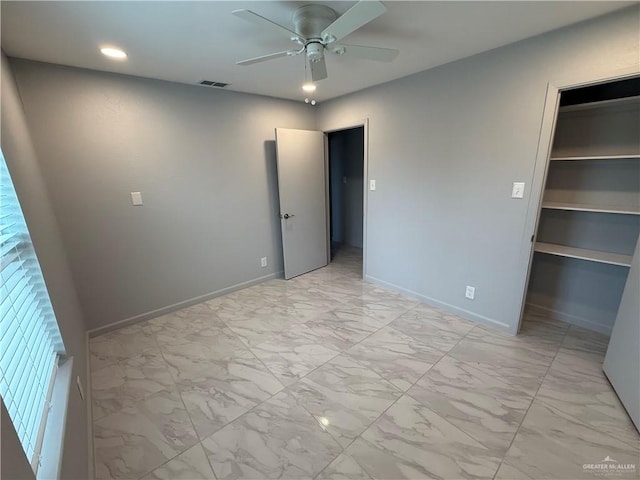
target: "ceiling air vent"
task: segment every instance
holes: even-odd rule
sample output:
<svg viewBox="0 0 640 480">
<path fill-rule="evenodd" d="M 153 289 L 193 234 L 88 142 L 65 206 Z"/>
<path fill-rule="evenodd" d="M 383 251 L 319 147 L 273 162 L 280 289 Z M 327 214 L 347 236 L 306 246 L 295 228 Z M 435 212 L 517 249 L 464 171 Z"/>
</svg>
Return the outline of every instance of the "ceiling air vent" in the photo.
<svg viewBox="0 0 640 480">
<path fill-rule="evenodd" d="M 200 81 L 200 85 L 223 88 L 229 85 L 228 83 L 218 82 L 206 80 Z"/>
</svg>

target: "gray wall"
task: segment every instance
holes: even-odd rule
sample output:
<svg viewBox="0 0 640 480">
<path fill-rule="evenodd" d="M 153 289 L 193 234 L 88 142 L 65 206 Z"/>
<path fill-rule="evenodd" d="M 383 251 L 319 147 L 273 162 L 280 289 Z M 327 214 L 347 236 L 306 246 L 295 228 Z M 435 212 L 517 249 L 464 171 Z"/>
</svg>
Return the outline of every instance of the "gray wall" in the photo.
<svg viewBox="0 0 640 480">
<path fill-rule="evenodd" d="M 0 398 L 0 429 L 0 444 L 3 448 L 0 452 L 0 473 L 3 479 L 12 480 L 33 480 L 35 476 L 20 444 L 20 439 L 19 439 L 8 412 L 4 405 L 4 401 Z"/>
<path fill-rule="evenodd" d="M 68 354 L 74 357 L 74 367 L 73 378 L 79 375 L 86 389 L 86 347 L 85 326 L 60 232 L 32 141 L 18 91 L 7 59 L 3 52 L 1 74 L 1 145 L 29 230 Z M 69 399 L 62 468 L 62 478 L 85 479 L 89 477 L 89 450 L 87 416 L 86 408 L 73 383 Z M 10 472 L 24 464 L 24 459 L 12 455 L 5 458 L 5 436 L 12 433 L 3 431 L 3 468 Z"/>
<path fill-rule="evenodd" d="M 363 246 L 363 185 L 364 147 L 364 127 L 329 133 L 329 152 L 331 165 L 332 201 L 332 212 L 333 240 L 360 248 Z"/>
<path fill-rule="evenodd" d="M 318 127 L 325 130 L 369 118 L 368 176 L 377 181 L 377 191 L 368 193 L 367 269 L 368 279 L 395 287 L 479 321 L 515 332 L 519 318 L 530 249 L 526 243 L 533 232 L 533 224 L 526 221 L 548 82 L 569 77 L 596 77 L 617 69 L 639 67 L 638 9 L 634 7 L 605 17 L 511 45 L 321 104 L 318 111 Z M 524 200 L 510 199 L 511 185 L 515 181 L 527 182 Z M 476 286 L 475 301 L 464 299 L 465 285 Z"/>
<path fill-rule="evenodd" d="M 543 254 L 535 252 L 531 272 L 529 287 L 527 293 L 527 305 L 545 311 L 554 318 L 609 335 L 613 326 L 627 278 L 629 268 Z"/>
<path fill-rule="evenodd" d="M 61 228 L 81 302 L 90 328 L 134 317 L 271 274 L 282 268 L 272 139 L 274 127 L 333 129 L 369 118 L 369 177 L 378 181 L 377 191 L 368 193 L 367 271 L 370 279 L 396 287 L 470 317 L 512 331 L 516 330 L 530 250 L 522 245 L 533 231 L 526 221 L 531 190 L 527 188 L 524 200 L 510 200 L 511 181 L 532 181 L 547 82 L 568 76 L 598 76 L 615 69 L 637 66 L 639 53 L 637 32 L 638 12 L 636 8 L 495 50 L 309 108 L 305 104 L 17 60 L 13 62 L 42 169 Z M 142 190 L 145 206 L 131 207 L 129 192 Z M 476 286 L 476 300 L 464 299 L 465 284 Z M 259 257 L 269 256 L 269 268 L 259 268 Z"/>
<path fill-rule="evenodd" d="M 17 434 L 13 425 L 11 419 L 2 399 L 0 397 L 0 443 L 1 447 L 0 454 L 0 478 L 8 480 L 33 480 L 35 477 L 30 465 L 24 453 Z"/>
<path fill-rule="evenodd" d="M 42 169 L 64 237 L 81 301 L 90 329 L 141 315 L 282 271 L 274 145 L 275 127 L 310 129 L 315 126 L 312 107 L 295 102 L 32 62 L 12 60 Z M 132 207 L 130 198 L 131 191 L 142 191 L 144 206 Z M 260 257 L 268 257 L 268 268 L 260 268 Z"/>
</svg>

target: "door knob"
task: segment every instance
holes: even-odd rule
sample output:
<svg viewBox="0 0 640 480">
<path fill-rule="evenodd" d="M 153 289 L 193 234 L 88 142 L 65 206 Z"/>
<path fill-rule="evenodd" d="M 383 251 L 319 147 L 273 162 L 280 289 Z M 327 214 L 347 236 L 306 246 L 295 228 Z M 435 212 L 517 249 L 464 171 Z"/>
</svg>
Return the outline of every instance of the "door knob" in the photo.
<svg viewBox="0 0 640 480">
<path fill-rule="evenodd" d="M 283 216 L 284 219 L 287 219 L 295 216 L 296 215 L 292 214 L 285 213 Z"/>
</svg>

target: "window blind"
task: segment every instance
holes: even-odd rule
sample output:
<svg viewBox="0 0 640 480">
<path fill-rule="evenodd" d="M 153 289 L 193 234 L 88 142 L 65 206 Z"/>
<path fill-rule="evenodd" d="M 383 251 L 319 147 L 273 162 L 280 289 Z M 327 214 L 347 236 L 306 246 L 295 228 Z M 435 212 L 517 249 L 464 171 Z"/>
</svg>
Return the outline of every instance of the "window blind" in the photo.
<svg viewBox="0 0 640 480">
<path fill-rule="evenodd" d="M 20 206 L 3 156 L 0 151 L 0 393 L 13 423 L 25 453 L 35 472 L 37 470 L 49 403 L 59 355 L 64 354 L 64 347 L 45 284 Z"/>
</svg>

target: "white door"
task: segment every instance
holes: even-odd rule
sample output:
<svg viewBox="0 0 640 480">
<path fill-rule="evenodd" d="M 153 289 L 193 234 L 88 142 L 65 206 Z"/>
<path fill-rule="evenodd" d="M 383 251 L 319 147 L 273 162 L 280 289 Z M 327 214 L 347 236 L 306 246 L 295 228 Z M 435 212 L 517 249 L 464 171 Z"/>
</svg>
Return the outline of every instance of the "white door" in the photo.
<svg viewBox="0 0 640 480">
<path fill-rule="evenodd" d="M 289 279 L 327 265 L 328 260 L 327 216 L 326 199 L 325 137 L 322 132 L 276 128 L 276 141 L 277 163 L 285 278 Z"/>
<path fill-rule="evenodd" d="M 640 240 L 638 240 L 635 252 L 615 322 L 604 362 L 603 370 L 611 383 L 635 425 L 640 431 L 640 297 L 638 293 L 640 289 Z"/>
</svg>

